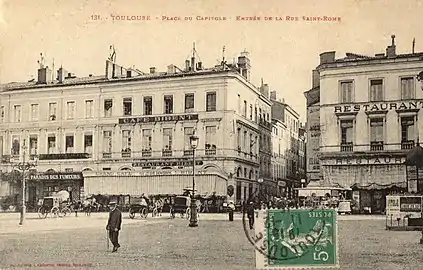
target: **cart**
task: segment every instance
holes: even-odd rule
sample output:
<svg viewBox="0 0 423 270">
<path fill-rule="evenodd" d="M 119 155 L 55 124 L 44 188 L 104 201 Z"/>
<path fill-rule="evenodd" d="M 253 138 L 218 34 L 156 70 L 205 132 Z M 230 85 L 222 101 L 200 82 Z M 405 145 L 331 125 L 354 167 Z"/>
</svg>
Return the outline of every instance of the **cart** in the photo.
<svg viewBox="0 0 423 270">
<path fill-rule="evenodd" d="M 189 219 L 190 215 L 190 208 L 189 208 L 191 201 L 190 197 L 186 196 L 177 196 L 173 198 L 173 204 L 171 205 L 170 212 L 170 216 L 172 219 L 176 217 L 175 216 L 176 214 L 180 214 L 181 218 L 184 218 Z"/>
<path fill-rule="evenodd" d="M 147 218 L 149 211 L 148 203 L 149 205 L 149 203 L 147 198 L 143 198 L 147 201 L 147 206 L 141 204 L 141 200 L 142 198 L 131 198 L 131 202 L 129 210 L 129 217 L 132 219 L 134 219 L 137 213 L 139 213 L 141 218 Z"/>
</svg>

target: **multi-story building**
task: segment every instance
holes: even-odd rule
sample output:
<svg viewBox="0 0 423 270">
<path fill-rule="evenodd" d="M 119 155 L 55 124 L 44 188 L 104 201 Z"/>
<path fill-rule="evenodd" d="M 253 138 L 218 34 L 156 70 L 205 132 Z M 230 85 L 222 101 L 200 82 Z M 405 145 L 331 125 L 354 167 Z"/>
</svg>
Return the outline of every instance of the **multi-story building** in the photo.
<svg viewBox="0 0 423 270">
<path fill-rule="evenodd" d="M 170 64 L 166 72 L 157 72 L 153 66 L 147 74 L 134 69 L 125 69 L 114 62 L 113 57 L 106 61 L 106 75 L 77 78 L 60 67 L 57 78 L 52 78 L 52 71 L 41 63 L 38 72 L 38 80 L 25 83 L 12 83 L 0 86 L 0 170 L 5 174 L 10 173 L 18 162 L 39 157 L 35 174 L 31 175 L 27 192 L 30 204 L 43 197 L 63 189 L 68 189 L 76 200 L 83 193 L 88 194 L 129 195 L 179 194 L 186 188 L 192 188 L 193 151 L 190 147 L 189 138 L 194 132 L 199 138 L 199 145 L 195 152 L 197 194 L 208 194 L 225 195 L 231 186 L 237 202 L 244 200 L 257 188 L 260 166 L 259 150 L 260 122 L 270 123 L 271 102 L 250 81 L 251 65 L 247 54 L 243 53 L 234 64 L 222 63 L 212 68 L 203 68 L 202 63 L 196 61 L 195 53 L 183 69 Z"/>
<path fill-rule="evenodd" d="M 272 149 L 273 147 L 272 156 L 272 177 L 277 183 L 278 188 L 277 189 L 278 196 L 286 196 L 286 189 L 287 185 L 286 180 L 286 154 L 288 149 L 289 133 L 287 132 L 287 128 L 284 122 L 280 120 L 276 119 L 272 119 Z"/>
<path fill-rule="evenodd" d="M 306 128 L 304 125 L 300 124 L 299 132 L 298 147 L 298 175 L 300 178 L 302 182 L 301 181 L 302 184 L 306 184 L 306 157 L 306 153 L 307 137 Z"/>
<path fill-rule="evenodd" d="M 306 115 L 307 120 L 306 125 L 307 140 L 306 151 L 306 176 L 307 182 L 317 181 L 321 180 L 322 176 L 320 169 L 319 152 L 321 134 L 320 127 L 320 79 L 319 74 L 317 70 L 313 70 L 312 88 L 304 93 L 306 98 L 306 108 L 307 112 Z"/>
<path fill-rule="evenodd" d="M 284 157 L 285 161 L 284 162 L 286 166 L 285 177 L 287 196 L 291 198 L 294 194 L 294 188 L 300 186 L 300 182 L 299 161 L 299 129 L 300 127 L 299 114 L 287 104 L 285 103 L 284 99 L 280 100 L 277 96 L 276 91 L 271 91 L 272 111 L 272 118 L 274 122 L 279 121 L 286 126 L 286 138 L 287 142 Z"/>
<path fill-rule="evenodd" d="M 335 59 L 335 52 L 325 52 L 320 55 L 320 64 L 317 69 L 320 74 L 320 102 L 321 154 L 320 160 L 324 181 L 331 184 L 339 184 L 353 189 L 353 196 L 359 203 L 359 209 L 371 208 L 372 212 L 383 212 L 385 208 L 385 195 L 394 190 L 408 190 L 417 190 L 416 179 L 412 179 L 416 172 L 407 172 L 407 168 L 404 164 L 406 153 L 416 145 L 423 130 L 421 120 L 422 116 L 423 92 L 417 89 L 417 75 L 423 70 L 423 53 L 396 54 L 395 36 L 392 36 L 392 44 L 388 46 L 385 53 L 381 53 L 374 56 L 366 56 L 353 53 L 347 53 L 345 58 Z"/>
</svg>

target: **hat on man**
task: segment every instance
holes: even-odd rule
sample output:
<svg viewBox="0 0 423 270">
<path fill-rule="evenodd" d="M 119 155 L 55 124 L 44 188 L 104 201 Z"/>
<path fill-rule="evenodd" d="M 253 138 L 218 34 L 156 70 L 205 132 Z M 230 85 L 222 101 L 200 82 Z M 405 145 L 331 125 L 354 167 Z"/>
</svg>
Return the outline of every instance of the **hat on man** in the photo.
<svg viewBox="0 0 423 270">
<path fill-rule="evenodd" d="M 111 206 L 115 205 L 118 203 L 115 201 L 110 201 L 109 204 Z"/>
</svg>

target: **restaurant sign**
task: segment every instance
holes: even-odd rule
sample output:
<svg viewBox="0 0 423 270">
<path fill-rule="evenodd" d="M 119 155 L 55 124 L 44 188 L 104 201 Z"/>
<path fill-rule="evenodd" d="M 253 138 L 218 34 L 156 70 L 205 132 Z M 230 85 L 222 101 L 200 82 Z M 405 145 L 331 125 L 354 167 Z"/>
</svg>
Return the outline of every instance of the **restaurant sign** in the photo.
<svg viewBox="0 0 423 270">
<path fill-rule="evenodd" d="M 374 157 L 352 158 L 349 157 L 345 158 L 337 158 L 332 160 L 324 161 L 323 160 L 320 162 L 325 162 L 324 166 L 325 165 L 374 165 L 395 164 L 403 164 L 405 161 L 405 157 Z"/>
<path fill-rule="evenodd" d="M 132 163 L 133 168 L 134 167 L 183 167 L 192 166 L 193 164 L 192 160 L 184 160 L 180 161 L 141 161 Z M 203 165 L 203 161 L 196 161 L 195 164 L 200 166 Z"/>
<path fill-rule="evenodd" d="M 74 172 L 76 173 L 43 173 L 31 174 L 29 177 L 30 180 L 83 180 L 83 178 L 82 173 L 78 172 Z"/>
<path fill-rule="evenodd" d="M 337 113 L 357 112 L 361 111 L 370 112 L 374 112 L 392 110 L 403 110 L 418 109 L 423 108 L 423 101 L 411 101 L 409 102 L 397 102 L 381 103 L 359 104 L 350 105 L 334 106 L 334 112 Z"/>
<path fill-rule="evenodd" d="M 152 116 L 138 117 L 120 118 L 119 120 L 119 124 L 128 124 L 145 123 L 166 122 L 181 121 L 198 120 L 198 114 L 184 114 L 182 115 L 170 115 Z"/>
<path fill-rule="evenodd" d="M 95 173 L 95 176 L 100 177 L 131 177 L 154 176 L 158 176 L 179 175 L 187 175 L 191 176 L 193 174 L 192 170 L 177 170 L 179 171 L 171 170 L 149 170 L 151 171 L 135 172 L 130 171 L 128 172 L 99 172 Z M 195 171 L 196 175 L 202 175 L 207 173 L 206 171 L 202 170 Z M 87 175 L 90 176 L 92 175 Z"/>
</svg>

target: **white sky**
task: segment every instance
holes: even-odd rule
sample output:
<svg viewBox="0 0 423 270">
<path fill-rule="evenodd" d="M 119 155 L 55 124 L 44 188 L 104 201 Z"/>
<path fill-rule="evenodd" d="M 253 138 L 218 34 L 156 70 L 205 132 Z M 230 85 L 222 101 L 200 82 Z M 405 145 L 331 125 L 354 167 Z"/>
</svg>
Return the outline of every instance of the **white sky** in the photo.
<svg viewBox="0 0 423 270">
<path fill-rule="evenodd" d="M 117 51 L 117 63 L 126 67 L 133 66 L 146 72 L 153 65 L 160 71 L 165 71 L 168 64 L 174 64 L 182 68 L 194 42 L 204 66 L 209 67 L 215 65 L 222 56 L 222 47 L 226 46 L 226 58 L 231 60 L 245 49 L 250 53 L 253 83 L 259 86 L 261 77 L 301 115 L 301 120 L 305 122 L 305 100 L 303 92 L 311 88 L 311 70 L 318 65 L 320 52 L 337 50 L 337 57 L 343 57 L 347 51 L 370 55 L 385 52 L 385 47 L 391 43 L 390 34 L 396 34 L 397 53 L 411 53 L 412 41 L 416 37 L 416 51 L 423 51 L 423 35 L 421 31 L 423 19 L 423 1 L 413 0 L 390 1 L 374 0 L 315 0 L 311 1 L 269 0 L 204 0 L 200 1 L 188 0 L 173 1 L 89 0 L 70 1 L 58 0 L 0 0 L 0 84 L 15 81 L 26 81 L 36 74 L 40 52 L 46 55 L 46 64 L 50 66 L 54 57 L 56 70 L 62 63 L 64 68 L 78 76 L 103 75 L 110 44 L 114 44 Z M 113 21 L 111 15 L 150 15 L 151 21 Z M 341 16 L 341 22 L 304 22 L 301 16 L 326 16 Z M 264 21 L 263 16 L 288 16 L 300 16 L 300 21 Z M 161 21 L 162 15 L 173 16 L 193 16 L 193 21 Z M 228 16 L 228 21 L 196 21 L 198 16 Z M 236 21 L 236 16 L 255 16 L 262 16 L 262 21 Z M 92 20 L 90 15 L 100 15 L 103 20 Z"/>
</svg>

